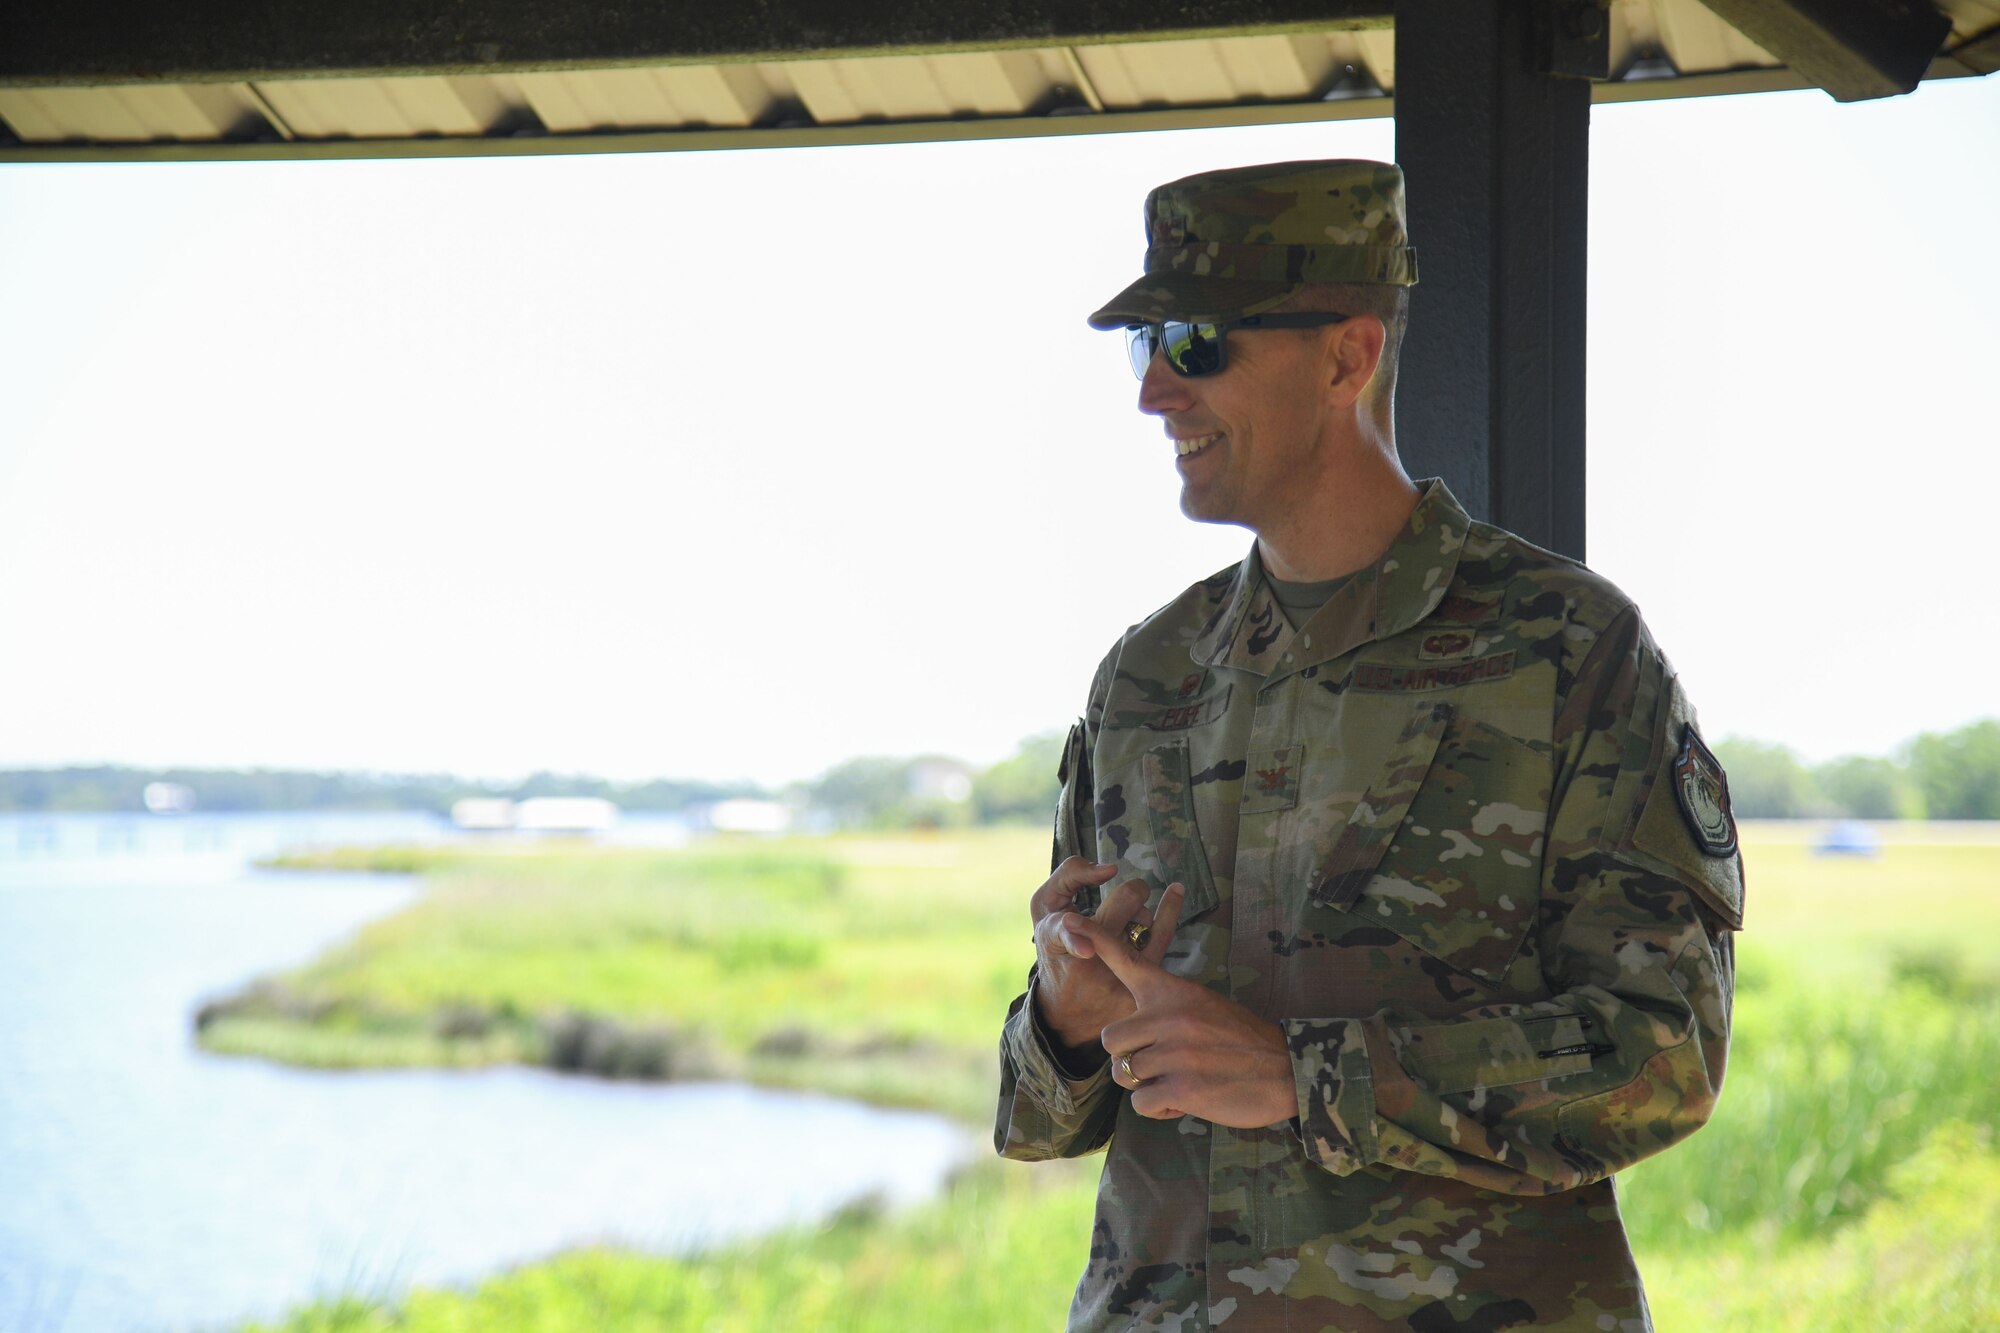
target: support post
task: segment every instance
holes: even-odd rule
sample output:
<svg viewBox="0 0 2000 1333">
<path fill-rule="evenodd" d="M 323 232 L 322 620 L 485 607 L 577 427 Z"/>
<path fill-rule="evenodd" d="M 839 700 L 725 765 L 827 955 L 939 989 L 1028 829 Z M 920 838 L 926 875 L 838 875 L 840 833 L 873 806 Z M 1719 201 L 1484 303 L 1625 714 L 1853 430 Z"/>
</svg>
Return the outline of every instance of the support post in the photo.
<svg viewBox="0 0 2000 1333">
<path fill-rule="evenodd" d="M 1414 290 L 1397 396 L 1398 439 L 1412 475 L 1442 475 L 1469 510 L 1550 549 L 1581 559 L 1585 549 L 1585 368 L 1589 82 L 1548 74 L 1560 24 L 1574 24 L 1576 5 L 1562 0 L 1397 0 L 1395 30 L 1397 156 L 1406 174 L 1411 238 L 1419 254 L 1420 283 Z"/>
</svg>

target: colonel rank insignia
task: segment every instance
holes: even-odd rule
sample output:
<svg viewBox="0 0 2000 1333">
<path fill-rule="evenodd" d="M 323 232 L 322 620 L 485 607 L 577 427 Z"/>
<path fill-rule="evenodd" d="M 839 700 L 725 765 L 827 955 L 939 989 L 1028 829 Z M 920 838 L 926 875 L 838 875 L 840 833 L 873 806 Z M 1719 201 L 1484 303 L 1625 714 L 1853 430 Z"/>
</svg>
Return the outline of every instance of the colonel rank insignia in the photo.
<svg viewBox="0 0 2000 1333">
<path fill-rule="evenodd" d="M 1717 759 L 1701 739 L 1692 723 L 1684 724 L 1680 750 L 1673 764 L 1672 774 L 1679 805 L 1699 847 L 1707 855 L 1720 858 L 1733 855 L 1737 849 L 1737 832 L 1729 801 L 1726 775 Z"/>
</svg>

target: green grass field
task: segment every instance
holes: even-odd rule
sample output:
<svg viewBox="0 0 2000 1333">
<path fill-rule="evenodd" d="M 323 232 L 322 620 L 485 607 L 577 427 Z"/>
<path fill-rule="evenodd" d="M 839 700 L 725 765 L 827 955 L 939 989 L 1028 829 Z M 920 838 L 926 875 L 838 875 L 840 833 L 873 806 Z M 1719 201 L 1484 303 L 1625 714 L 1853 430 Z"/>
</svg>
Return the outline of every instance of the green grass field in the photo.
<svg viewBox="0 0 2000 1333">
<path fill-rule="evenodd" d="M 212 1047 L 328 1063 L 546 1058 L 583 1013 L 606 1020 L 606 1045 L 653 1032 L 665 1072 L 724 1072 L 939 1107 L 983 1124 L 990 1112 L 994 1027 L 1030 960 L 1024 897 L 1046 855 L 1038 832 L 704 847 L 686 852 L 560 851 L 370 855 L 431 876 L 425 899 L 306 968 L 273 980 L 203 1031 Z M 1660 1329 L 1967 1330 L 2000 1327 L 2000 1154 L 1994 1135 L 2000 1063 L 2000 840 L 1955 845 L 1920 829 L 1872 859 L 1815 858 L 1796 829 L 1746 829 L 1750 924 L 1740 943 L 1736 1035 L 1721 1109 L 1700 1135 L 1619 1178 L 1628 1223 Z M 585 1251 L 501 1275 L 468 1292 L 422 1290 L 391 1304 L 349 1298 L 298 1312 L 285 1329 L 1032 1329 L 1058 1326 L 1086 1245 L 1094 1163 L 1027 1167 L 988 1161 L 969 1171 L 938 1200 L 895 1217 L 864 1212 L 687 1260 Z"/>
</svg>

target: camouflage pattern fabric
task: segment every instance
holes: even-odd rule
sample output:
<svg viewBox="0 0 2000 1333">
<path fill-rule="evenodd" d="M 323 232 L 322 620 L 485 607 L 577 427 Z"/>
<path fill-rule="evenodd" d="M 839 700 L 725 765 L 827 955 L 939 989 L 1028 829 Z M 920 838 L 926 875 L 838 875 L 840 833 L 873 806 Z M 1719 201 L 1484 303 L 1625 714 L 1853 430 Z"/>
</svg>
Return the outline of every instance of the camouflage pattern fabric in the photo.
<svg viewBox="0 0 2000 1333">
<path fill-rule="evenodd" d="M 1298 627 L 1287 623 L 1253 553 L 1125 633 L 1099 669 L 1067 756 L 1055 851 L 1118 864 L 1116 877 L 1187 885 L 1185 912 L 1166 965 L 1278 1021 L 1292 1048 L 1298 1119 L 1257 1130 L 1139 1117 L 1105 1069 L 1074 1079 L 1058 1066 L 1023 996 L 1003 1028 L 996 1148 L 1026 1161 L 1107 1150 L 1088 1262 L 1069 1315 L 1071 1329 L 1645 1330 L 1650 1318 L 1618 1214 L 1611 1174 L 1684 1138 L 1708 1118 L 1722 1084 L 1742 895 L 1740 858 L 1705 849 L 1675 792 L 1693 711 L 1630 601 L 1597 575 L 1467 516 L 1441 483 L 1431 482 L 1394 546 Z"/>
<path fill-rule="evenodd" d="M 1239 318 L 1271 308 L 1307 283 L 1367 283 L 1411 286 L 1417 281 L 1416 252 L 1408 245 L 1402 171 L 1392 164 L 1360 159 L 1267 164 L 1199 174 L 1160 186 L 1150 193 L 1144 206 L 1148 240 L 1143 276 L 1089 317 L 1100 330 L 1167 320 L 1211 321 Z"/>
</svg>

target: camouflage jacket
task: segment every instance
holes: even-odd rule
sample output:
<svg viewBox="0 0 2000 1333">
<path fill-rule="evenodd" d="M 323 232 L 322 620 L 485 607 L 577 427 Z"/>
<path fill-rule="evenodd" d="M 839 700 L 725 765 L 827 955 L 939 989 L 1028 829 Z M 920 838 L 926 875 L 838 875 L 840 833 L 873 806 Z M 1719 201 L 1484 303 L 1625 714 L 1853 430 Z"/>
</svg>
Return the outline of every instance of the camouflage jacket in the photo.
<svg viewBox="0 0 2000 1333">
<path fill-rule="evenodd" d="M 1467 516 L 1441 483 L 1431 482 L 1392 548 L 1296 628 L 1276 604 L 1255 551 L 1126 632 L 1100 667 L 1065 759 L 1055 858 L 1079 852 L 1161 889 L 1179 879 L 1188 897 L 1167 965 L 1277 1021 L 1290 1040 L 1298 1119 L 1257 1130 L 1138 1117 L 1106 1068 L 1074 1081 L 1057 1064 L 1023 996 L 1004 1026 L 996 1147 L 1013 1159 L 1075 1156 L 1108 1147 L 1087 1266 L 1070 1313 L 1071 1329 L 1646 1329 L 1650 1320 L 1608 1176 L 1694 1131 L 1710 1113 L 1723 1077 L 1743 883 L 1723 776 L 1694 730 L 1692 709 L 1631 603 L 1601 577 Z"/>
</svg>

